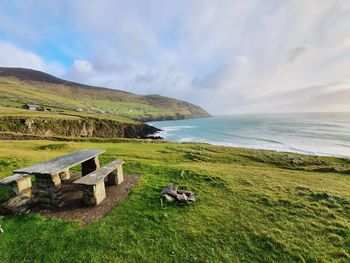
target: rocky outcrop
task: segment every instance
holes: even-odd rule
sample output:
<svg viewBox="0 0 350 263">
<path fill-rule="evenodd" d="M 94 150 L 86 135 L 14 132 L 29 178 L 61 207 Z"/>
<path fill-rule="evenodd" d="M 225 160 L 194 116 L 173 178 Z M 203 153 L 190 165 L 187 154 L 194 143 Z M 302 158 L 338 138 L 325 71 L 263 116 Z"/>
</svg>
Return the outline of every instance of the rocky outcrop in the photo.
<svg viewBox="0 0 350 263">
<path fill-rule="evenodd" d="M 117 138 L 145 138 L 149 135 L 156 133 L 159 129 L 149 125 L 141 123 L 122 123 L 114 120 L 106 119 L 89 118 L 73 119 L 47 118 L 38 118 L 16 117 L 9 116 L 0 118 L 0 131 L 5 132 L 12 132 L 32 135 L 49 136 L 85 137 Z"/>
</svg>

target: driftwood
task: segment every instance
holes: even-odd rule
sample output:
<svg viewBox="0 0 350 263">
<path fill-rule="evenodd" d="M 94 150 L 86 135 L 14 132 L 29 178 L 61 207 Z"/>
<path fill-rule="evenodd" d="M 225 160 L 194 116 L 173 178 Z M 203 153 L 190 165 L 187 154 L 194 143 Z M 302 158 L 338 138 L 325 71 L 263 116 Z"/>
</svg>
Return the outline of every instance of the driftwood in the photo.
<svg viewBox="0 0 350 263">
<path fill-rule="evenodd" d="M 161 204 L 163 204 L 163 198 L 164 198 L 166 202 L 175 202 L 179 204 L 185 204 L 193 202 L 195 202 L 197 198 L 196 197 L 193 192 L 192 192 L 188 190 L 181 190 L 177 187 L 171 183 L 166 187 L 167 188 L 162 189 L 162 195 L 163 193 L 161 200 L 162 198 Z"/>
</svg>

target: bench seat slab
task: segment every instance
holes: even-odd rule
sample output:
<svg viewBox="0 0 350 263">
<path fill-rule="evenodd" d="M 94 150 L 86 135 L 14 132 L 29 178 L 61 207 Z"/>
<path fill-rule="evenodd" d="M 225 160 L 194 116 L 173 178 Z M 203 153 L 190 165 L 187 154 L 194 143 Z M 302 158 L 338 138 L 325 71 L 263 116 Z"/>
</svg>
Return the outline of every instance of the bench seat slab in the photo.
<svg viewBox="0 0 350 263">
<path fill-rule="evenodd" d="M 0 184 L 3 185 L 7 185 L 11 183 L 19 180 L 24 177 L 30 177 L 30 175 L 29 174 L 25 174 L 17 173 L 11 176 L 5 177 L 4 179 L 0 180 Z"/>
<path fill-rule="evenodd" d="M 117 169 L 118 170 L 119 170 L 124 162 L 121 160 L 116 160 L 112 162 L 111 162 L 104 166 L 92 172 L 85 176 L 84 176 L 73 182 L 75 184 L 90 185 L 94 185 L 99 182 L 104 180 L 104 178 Z"/>
<path fill-rule="evenodd" d="M 121 183 L 123 179 L 122 163 L 125 163 L 121 160 L 116 160 L 111 162 L 104 166 L 95 170 L 75 181 L 72 183 L 83 185 L 83 199 L 85 204 L 91 206 L 100 204 L 106 197 L 105 184 L 104 180 L 108 175 L 108 183 L 116 185 Z"/>
<path fill-rule="evenodd" d="M 7 177 L 0 181 L 0 184 L 3 185 L 10 187 L 14 195 L 17 195 L 24 194 L 29 197 L 31 196 L 31 186 L 32 188 L 31 176 L 23 174 L 14 174 L 14 175 Z"/>
</svg>

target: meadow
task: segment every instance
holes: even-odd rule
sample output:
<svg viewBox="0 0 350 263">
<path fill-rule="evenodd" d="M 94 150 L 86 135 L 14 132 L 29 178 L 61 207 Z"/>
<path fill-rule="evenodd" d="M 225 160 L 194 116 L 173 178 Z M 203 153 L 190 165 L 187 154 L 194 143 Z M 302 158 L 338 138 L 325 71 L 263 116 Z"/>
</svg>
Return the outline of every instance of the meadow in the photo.
<svg viewBox="0 0 350 263">
<path fill-rule="evenodd" d="M 55 219 L 47 219 L 36 213 L 8 217 L 0 220 L 5 232 L 0 238 L 0 262 L 7 262 L 350 262 L 350 160 L 238 148 L 223 147 L 200 144 L 155 143 L 138 140 L 117 143 L 86 140 L 79 142 L 57 142 L 41 140 L 29 141 L 2 141 L 0 148 L 0 179 L 11 174 L 12 170 L 80 149 L 103 149 L 107 151 L 100 158 L 103 164 L 115 159 L 125 160 L 125 174 L 141 176 L 138 182 L 127 197 L 104 219 L 85 226 L 79 221 L 63 221 Z M 160 190 L 170 182 L 191 190 L 198 196 L 198 202 L 185 206 L 170 204 L 160 207 Z M 6 194 L 3 189 L 0 198 L 5 198 Z"/>
</svg>

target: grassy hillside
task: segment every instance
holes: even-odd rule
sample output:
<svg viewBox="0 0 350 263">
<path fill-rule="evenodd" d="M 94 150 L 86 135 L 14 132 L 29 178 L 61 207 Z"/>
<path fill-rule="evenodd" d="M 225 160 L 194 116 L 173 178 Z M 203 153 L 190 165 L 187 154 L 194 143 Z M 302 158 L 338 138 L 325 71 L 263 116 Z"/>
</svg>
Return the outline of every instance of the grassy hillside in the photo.
<svg viewBox="0 0 350 263">
<path fill-rule="evenodd" d="M 93 148 L 108 150 L 101 157 L 102 164 L 117 158 L 125 160 L 125 173 L 140 175 L 140 179 L 129 196 L 125 199 L 104 219 L 84 227 L 78 222 L 66 222 L 58 220 L 48 220 L 37 214 L 31 214 L 7 218 L 0 221 L 5 231 L 0 237 L 0 262 L 350 262 L 350 161 L 346 159 L 329 158 L 285 153 L 213 146 L 198 144 L 142 143 L 136 140 L 131 143 L 95 143 L 87 142 L 17 141 L 2 141 L 0 149 L 0 178 L 11 174 L 12 170 L 79 149 Z M 198 195 L 198 201 L 189 206 L 167 205 L 161 208 L 159 203 L 160 189 L 170 182 L 188 188 Z"/>
<path fill-rule="evenodd" d="M 78 111 L 87 114 L 98 115 L 105 114 L 113 116 L 137 120 L 171 119 L 205 117 L 210 115 L 199 107 L 190 103 L 157 95 L 151 95 L 143 96 L 123 91 L 84 85 L 59 79 L 45 73 L 29 69 L 9 68 L 0 68 L 0 106 L 11 107 L 19 107 L 25 103 L 31 103 L 42 104 L 56 111 Z"/>
</svg>

